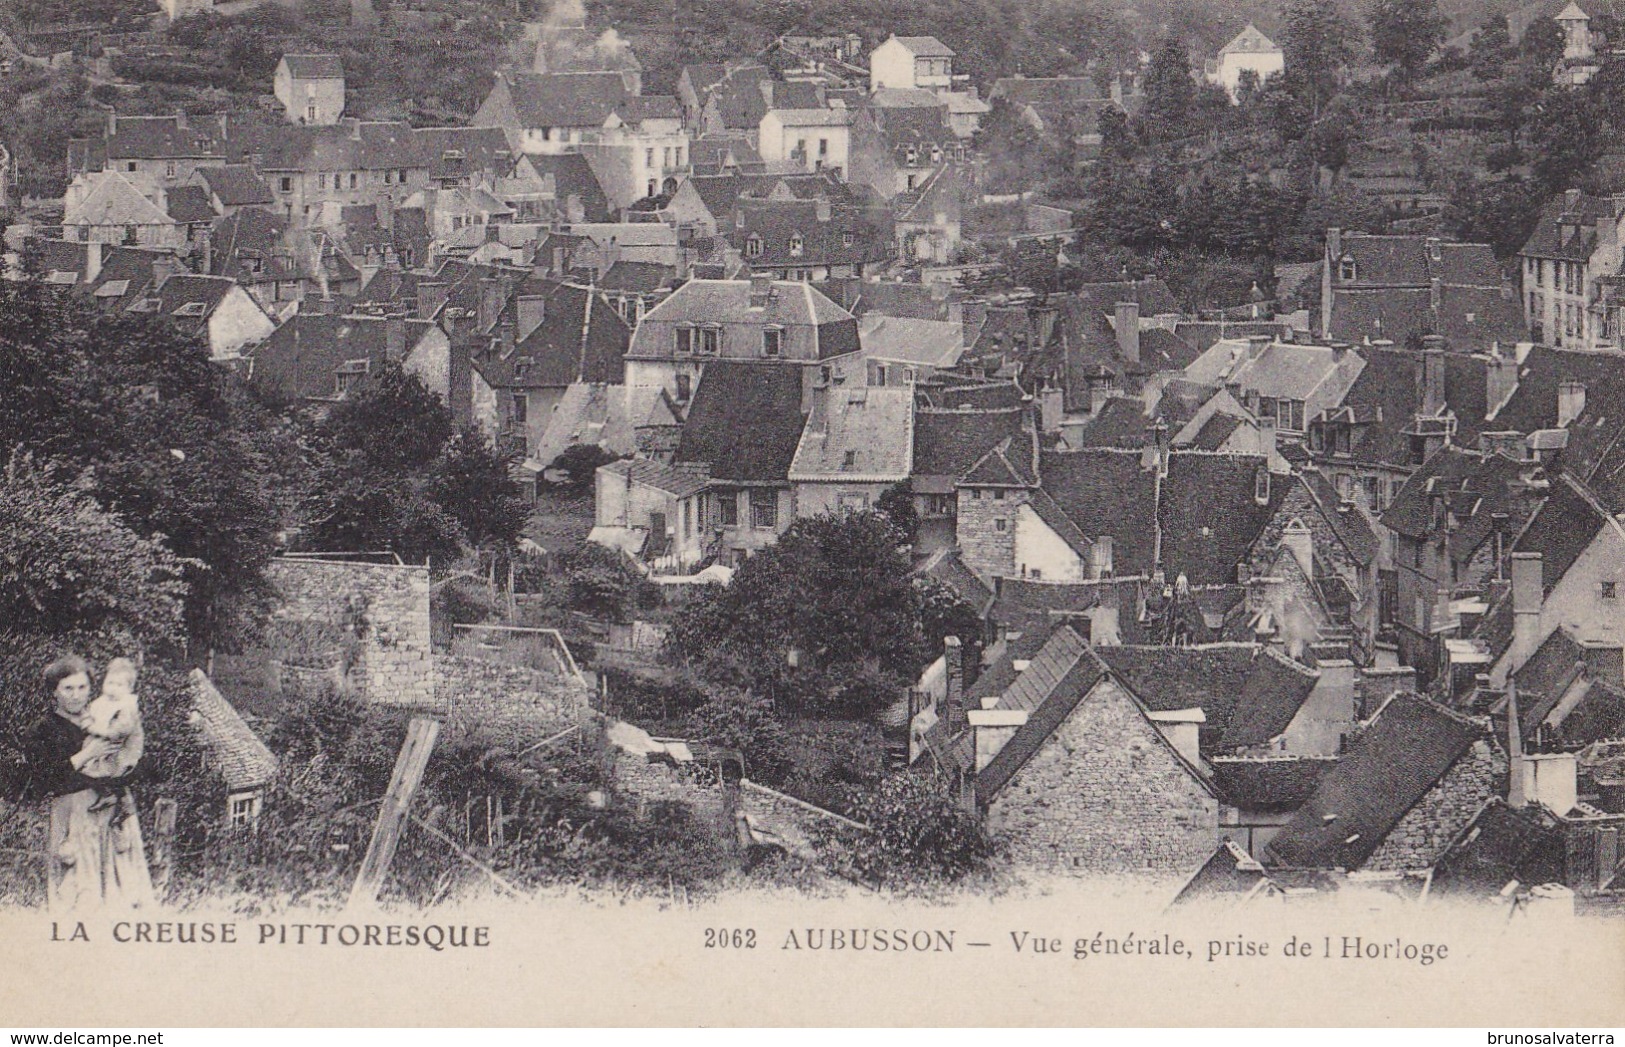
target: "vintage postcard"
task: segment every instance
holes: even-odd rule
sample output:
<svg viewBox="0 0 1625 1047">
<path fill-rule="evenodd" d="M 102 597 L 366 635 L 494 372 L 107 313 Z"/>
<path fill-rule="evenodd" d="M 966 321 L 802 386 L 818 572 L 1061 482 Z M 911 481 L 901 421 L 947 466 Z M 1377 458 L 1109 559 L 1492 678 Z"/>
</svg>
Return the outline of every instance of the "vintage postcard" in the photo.
<svg viewBox="0 0 1625 1047">
<path fill-rule="evenodd" d="M 395 1025 L 1462 1026 L 1564 1030 L 1625 1025 L 1625 146 L 1625 24 L 1617 4 L 1241 0 L 7 0 L 0 21 L 0 885 L 0 1015 L 17 1027 Z"/>
</svg>

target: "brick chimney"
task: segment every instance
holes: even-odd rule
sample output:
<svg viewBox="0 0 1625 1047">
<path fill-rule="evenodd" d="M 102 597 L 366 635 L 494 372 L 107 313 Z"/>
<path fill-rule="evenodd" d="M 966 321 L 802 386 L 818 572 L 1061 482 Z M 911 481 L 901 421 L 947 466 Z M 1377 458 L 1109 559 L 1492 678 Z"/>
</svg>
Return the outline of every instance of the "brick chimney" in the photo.
<svg viewBox="0 0 1625 1047">
<path fill-rule="evenodd" d="M 776 295 L 773 279 L 770 275 L 753 274 L 750 278 L 749 305 L 750 309 L 765 309 L 768 304 Z"/>
<path fill-rule="evenodd" d="M 1442 345 L 1442 339 L 1435 335 L 1424 336 L 1424 347 L 1420 367 L 1421 373 L 1420 410 L 1423 415 L 1434 417 L 1442 412 L 1446 403 L 1445 374 L 1445 358 Z"/>
<path fill-rule="evenodd" d="M 949 635 L 944 638 L 945 692 L 943 707 L 938 714 L 950 736 L 956 733 L 967 725 L 964 695 L 966 685 L 965 670 L 965 654 L 961 640 L 956 636 Z"/>
<path fill-rule="evenodd" d="M 1131 364 L 1139 364 L 1140 358 L 1139 304 L 1135 301 L 1119 301 L 1115 307 L 1115 330 L 1119 351 L 1122 357 Z"/>
<path fill-rule="evenodd" d="M 1543 606 L 1543 555 L 1537 552 L 1514 552 L 1511 557 L 1512 589 L 1514 628 L 1508 667 L 1509 675 L 1517 671 L 1535 653 L 1541 641 L 1540 622 Z"/>
<path fill-rule="evenodd" d="M 1063 390 L 1058 386 L 1048 386 L 1041 390 L 1038 397 L 1041 429 L 1045 434 L 1052 434 L 1060 431 L 1064 418 L 1064 401 Z"/>
</svg>

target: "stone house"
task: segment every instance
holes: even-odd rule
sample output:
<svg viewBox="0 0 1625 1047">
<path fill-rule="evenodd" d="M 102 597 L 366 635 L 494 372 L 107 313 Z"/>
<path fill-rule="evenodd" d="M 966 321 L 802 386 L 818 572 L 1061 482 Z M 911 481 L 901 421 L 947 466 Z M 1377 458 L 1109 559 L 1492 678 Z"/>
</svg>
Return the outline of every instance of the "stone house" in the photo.
<svg viewBox="0 0 1625 1047">
<path fill-rule="evenodd" d="M 264 208 L 274 204 L 275 200 L 265 183 L 250 164 L 229 164 L 220 166 L 199 168 L 192 177 L 190 184 L 201 186 L 207 194 L 212 208 L 216 214 L 228 218 L 245 208 Z"/>
<path fill-rule="evenodd" d="M 184 113 L 167 116 L 122 117 L 111 111 L 100 136 L 71 139 L 68 146 L 68 173 L 70 178 L 78 175 L 106 171 L 143 175 L 162 185 L 179 185 L 191 180 L 199 169 L 222 165 L 227 161 L 227 151 L 223 142 L 224 123 L 200 122 L 194 125 Z"/>
<path fill-rule="evenodd" d="M 189 254 L 194 246 L 188 223 L 182 220 L 170 205 L 171 191 L 141 173 L 110 171 L 76 176 L 64 197 L 63 234 L 66 239 L 166 250 L 179 254 Z M 213 212 L 200 216 L 205 228 Z"/>
<path fill-rule="evenodd" d="M 1415 694 L 1396 694 L 1378 708 L 1338 764 L 1322 776 L 1313 794 L 1264 849 L 1261 857 L 1267 866 L 1356 870 L 1401 870 L 1431 866 L 1500 787 L 1507 772 L 1507 756 L 1492 734 L 1488 720 L 1472 719 Z"/>
<path fill-rule="evenodd" d="M 290 123 L 308 125 L 332 125 L 343 116 L 346 103 L 346 86 L 343 66 L 338 56 L 330 54 L 289 54 L 281 57 L 273 77 L 273 93 L 283 107 L 286 118 Z"/>
<path fill-rule="evenodd" d="M 910 36 L 900 37 L 893 35 L 873 50 L 869 57 L 871 91 L 887 88 L 938 90 L 952 88 L 954 81 L 952 66 L 956 52 L 932 36 Z"/>
<path fill-rule="evenodd" d="M 821 281 L 869 275 L 888 264 L 895 255 L 892 230 L 883 217 L 870 210 L 834 204 L 822 196 L 811 200 L 741 198 L 736 205 L 734 227 L 728 237 L 753 275 L 765 275 L 777 280 L 800 281 Z"/>
<path fill-rule="evenodd" d="M 225 809 L 221 813 L 223 822 L 235 829 L 249 829 L 255 825 L 263 809 L 267 791 L 278 770 L 278 760 L 202 670 L 192 670 L 189 679 L 196 727 L 207 752 L 209 762 L 225 782 L 227 793 Z"/>
<path fill-rule="evenodd" d="M 672 96 L 634 96 L 622 100 L 581 148 L 603 188 L 612 211 L 617 213 L 635 202 L 674 193 L 680 180 L 689 170 L 689 132 L 683 123 L 681 105 Z"/>
<path fill-rule="evenodd" d="M 923 554 L 956 546 L 959 503 L 956 486 L 990 451 L 1007 441 L 1025 441 L 1028 412 L 1020 405 L 990 408 L 941 408 L 921 406 L 915 409 L 913 434 L 914 440 L 910 484 L 920 525 L 916 538 L 916 550 Z"/>
<path fill-rule="evenodd" d="M 796 171 L 811 173 L 827 170 L 839 176 L 850 170 L 853 111 L 843 108 L 775 108 L 770 109 L 761 117 L 755 146 L 761 158 L 781 174 Z"/>
<path fill-rule="evenodd" d="M 1610 284 L 1625 263 L 1622 229 L 1625 225 L 1625 204 L 1618 196 L 1595 196 L 1573 188 L 1553 197 L 1543 209 L 1534 229 L 1517 254 L 1522 278 L 1524 317 L 1529 337 L 1538 342 L 1570 348 L 1594 350 L 1617 346 L 1620 336 L 1620 303 Z"/>
<path fill-rule="evenodd" d="M 1281 74 L 1286 66 L 1283 50 L 1249 22 L 1249 24 L 1219 51 L 1215 60 L 1206 64 L 1205 75 L 1207 80 L 1223 88 L 1235 103 L 1238 99 L 1238 87 L 1243 74 L 1252 73 L 1260 86 L 1268 78 Z"/>
<path fill-rule="evenodd" d="M 856 111 L 851 126 L 851 159 L 847 177 L 850 182 L 869 186 L 884 200 L 918 189 L 949 165 L 964 161 L 964 148 L 947 123 L 946 108 L 939 103 L 935 106 L 893 107 L 884 108 L 866 107 Z"/>
<path fill-rule="evenodd" d="M 645 313 L 633 334 L 626 356 L 624 385 L 664 388 L 677 404 L 688 403 L 709 366 L 718 361 L 757 361 L 784 368 L 800 382 L 803 369 L 816 372 L 829 361 L 859 348 L 857 320 L 809 285 L 755 277 L 749 280 L 692 279 Z"/>
<path fill-rule="evenodd" d="M 601 466 L 595 476 L 595 523 L 588 540 L 619 550 L 657 569 L 679 573 L 692 569 L 708 552 L 710 529 L 704 496 L 708 479 L 693 471 L 679 470 L 646 459 L 624 459 Z"/>
<path fill-rule="evenodd" d="M 609 118 L 624 103 L 635 96 L 618 72 L 594 72 L 551 74 L 499 72 L 491 90 L 470 122 L 475 127 L 499 127 L 504 131 L 514 152 L 546 155 L 576 152 L 586 143 L 596 140 Z"/>
<path fill-rule="evenodd" d="M 838 511 L 861 511 L 873 508 L 886 490 L 909 479 L 913 458 L 915 397 L 911 387 L 830 386 L 820 383 L 813 388 L 809 414 L 787 477 L 795 486 L 795 504 L 798 517 Z"/>
<path fill-rule="evenodd" d="M 182 331 L 199 337 L 209 347 L 211 358 L 217 362 L 234 361 L 272 334 L 276 325 L 259 303 L 234 281 L 228 278 L 164 272 L 166 268 L 155 267 L 154 284 L 132 295 L 125 307 L 127 312 L 165 316 Z"/>
</svg>

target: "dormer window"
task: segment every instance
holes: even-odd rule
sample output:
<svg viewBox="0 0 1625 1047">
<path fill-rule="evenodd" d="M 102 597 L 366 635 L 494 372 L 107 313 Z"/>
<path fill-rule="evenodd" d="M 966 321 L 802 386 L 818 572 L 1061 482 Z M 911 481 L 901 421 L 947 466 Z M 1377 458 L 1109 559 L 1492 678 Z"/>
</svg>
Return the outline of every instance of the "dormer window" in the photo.
<svg viewBox="0 0 1625 1047">
<path fill-rule="evenodd" d="M 793 233 L 789 240 L 789 252 L 791 256 L 798 257 L 804 254 L 804 240 L 801 234 Z"/>
<path fill-rule="evenodd" d="M 1271 497 L 1271 475 L 1267 465 L 1262 463 L 1255 468 L 1255 487 L 1254 494 L 1255 502 L 1261 506 L 1269 505 Z"/>
<path fill-rule="evenodd" d="M 745 252 L 746 257 L 755 258 L 761 256 L 763 249 L 763 243 L 762 238 L 758 235 L 753 233 L 747 239 L 745 245 Z"/>
<path fill-rule="evenodd" d="M 855 234 L 850 230 L 845 230 L 842 234 L 842 241 L 843 247 L 851 248 L 855 244 Z"/>
<path fill-rule="evenodd" d="M 675 352 L 680 355 L 695 353 L 697 345 L 697 330 L 690 326 L 678 326 L 675 330 Z"/>
<path fill-rule="evenodd" d="M 1346 282 L 1351 282 L 1357 280 L 1357 266 L 1352 256 L 1345 255 L 1339 262 L 1339 280 Z"/>
<path fill-rule="evenodd" d="M 762 330 L 763 356 L 767 358 L 779 358 L 782 354 L 784 332 L 782 328 L 776 327 L 767 327 Z"/>
<path fill-rule="evenodd" d="M 913 166 L 917 165 L 919 157 L 917 148 L 913 146 L 908 146 L 905 152 L 905 161 L 908 166 Z"/>
<path fill-rule="evenodd" d="M 720 342 L 720 328 L 715 326 L 707 326 L 698 329 L 698 342 L 696 351 L 700 355 L 716 356 L 719 352 Z"/>
</svg>

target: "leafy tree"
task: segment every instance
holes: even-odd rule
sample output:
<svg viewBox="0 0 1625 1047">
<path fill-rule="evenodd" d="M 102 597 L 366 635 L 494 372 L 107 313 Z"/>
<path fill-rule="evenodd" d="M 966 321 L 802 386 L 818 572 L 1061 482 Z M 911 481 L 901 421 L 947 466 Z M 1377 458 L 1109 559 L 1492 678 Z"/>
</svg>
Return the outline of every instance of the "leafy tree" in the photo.
<svg viewBox="0 0 1625 1047">
<path fill-rule="evenodd" d="M 1172 35 L 1164 38 L 1153 55 L 1145 77 L 1146 105 L 1141 119 L 1149 138 L 1175 138 L 1183 134 L 1193 114 L 1196 101 L 1196 85 L 1192 77 L 1189 53 L 1184 42 Z"/>
<path fill-rule="evenodd" d="M 593 543 L 586 543 L 565 559 L 568 600 L 573 608 L 608 621 L 625 622 L 636 604 L 642 578 L 623 554 Z"/>
<path fill-rule="evenodd" d="M 889 776 L 873 788 L 852 790 L 847 798 L 850 817 L 874 829 L 871 834 L 852 834 L 843 855 L 860 876 L 894 886 L 917 886 L 934 882 L 953 881 L 987 868 L 996 848 L 978 818 L 964 808 L 936 778 L 906 773 Z"/>
<path fill-rule="evenodd" d="M 1605 124 L 1602 113 L 1591 103 L 1587 92 L 1552 87 L 1541 94 L 1535 106 L 1529 129 L 1534 174 L 1549 191 L 1558 191 L 1574 186 L 1583 174 L 1603 153 L 1606 147 Z"/>
<path fill-rule="evenodd" d="M 1543 16 L 1530 23 L 1519 42 L 1519 51 L 1541 73 L 1548 75 L 1562 58 L 1567 38 L 1562 28 L 1553 17 Z"/>
<path fill-rule="evenodd" d="M 719 684 L 731 684 L 802 709 L 827 708 L 833 694 L 848 689 L 856 669 L 871 669 L 886 676 L 899 691 L 924 665 L 920 611 L 900 533 L 886 516 L 873 512 L 829 514 L 797 520 L 773 546 L 745 561 L 726 588 L 715 588 L 682 607 L 668 631 L 667 658 L 692 665 L 700 675 Z"/>
<path fill-rule="evenodd" d="M 99 506 L 85 485 L 73 485 L 20 454 L 0 474 L 0 617 L 9 629 L 59 635 L 118 628 L 146 641 L 179 639 L 182 631 L 185 564 L 160 542 L 134 534 L 121 519 Z"/>
<path fill-rule="evenodd" d="M 565 486 L 579 490 L 584 490 L 593 484 L 597 469 L 604 464 L 617 460 L 617 456 L 594 444 L 578 444 L 566 449 L 548 466 L 548 471 L 563 471 L 566 475 Z"/>
<path fill-rule="evenodd" d="M 1528 239 L 1547 196 L 1538 184 L 1513 177 L 1490 181 L 1480 181 L 1469 178 L 1462 179 L 1451 194 L 1444 216 L 1446 227 L 1452 236 L 1462 241 L 1490 243 L 1498 258 L 1508 258 L 1515 254 Z"/>
<path fill-rule="evenodd" d="M 1472 37 L 1469 55 L 1474 76 L 1483 81 L 1495 80 L 1504 75 L 1504 67 L 1514 50 L 1507 18 L 1500 14 L 1488 15 Z"/>
<path fill-rule="evenodd" d="M 784 785 L 794 768 L 788 732 L 781 721 L 774 716 L 771 704 L 738 689 L 726 688 L 715 691 L 693 714 L 697 738 L 723 747 L 738 750 L 745 760 L 745 774 L 753 780 L 774 787 Z"/>
<path fill-rule="evenodd" d="M 908 481 L 902 481 L 886 489 L 876 501 L 875 510 L 888 518 L 896 529 L 912 544 L 916 536 L 920 521 L 914 506 L 914 496 Z"/>
<path fill-rule="evenodd" d="M 1342 70 L 1353 58 L 1355 38 L 1353 30 L 1333 5 L 1317 0 L 1292 0 L 1284 13 L 1285 32 L 1282 43 L 1285 59 L 1285 69 L 1281 83 L 1308 106 L 1312 119 L 1318 119 L 1323 106 L 1334 94 Z"/>
<path fill-rule="evenodd" d="M 934 654 L 941 650 L 944 638 L 951 635 L 957 637 L 966 645 L 979 645 L 984 631 L 984 626 L 978 611 L 968 603 L 950 586 L 933 578 L 919 578 L 914 583 L 919 596 L 923 631 L 925 635 L 927 649 Z"/>
<path fill-rule="evenodd" d="M 507 547 L 516 543 L 529 516 L 529 510 L 512 475 L 515 459 L 496 452 L 484 435 L 472 428 L 463 428 L 446 444 L 432 478 L 430 493 L 434 500 L 447 507 L 460 526 L 465 540 L 476 546 L 493 545 Z"/>
<path fill-rule="evenodd" d="M 1370 12 L 1369 21 L 1373 49 L 1377 60 L 1395 66 L 1402 80 L 1410 81 L 1419 74 L 1444 38 L 1449 23 L 1438 11 L 1436 0 L 1375 0 Z"/>
</svg>

